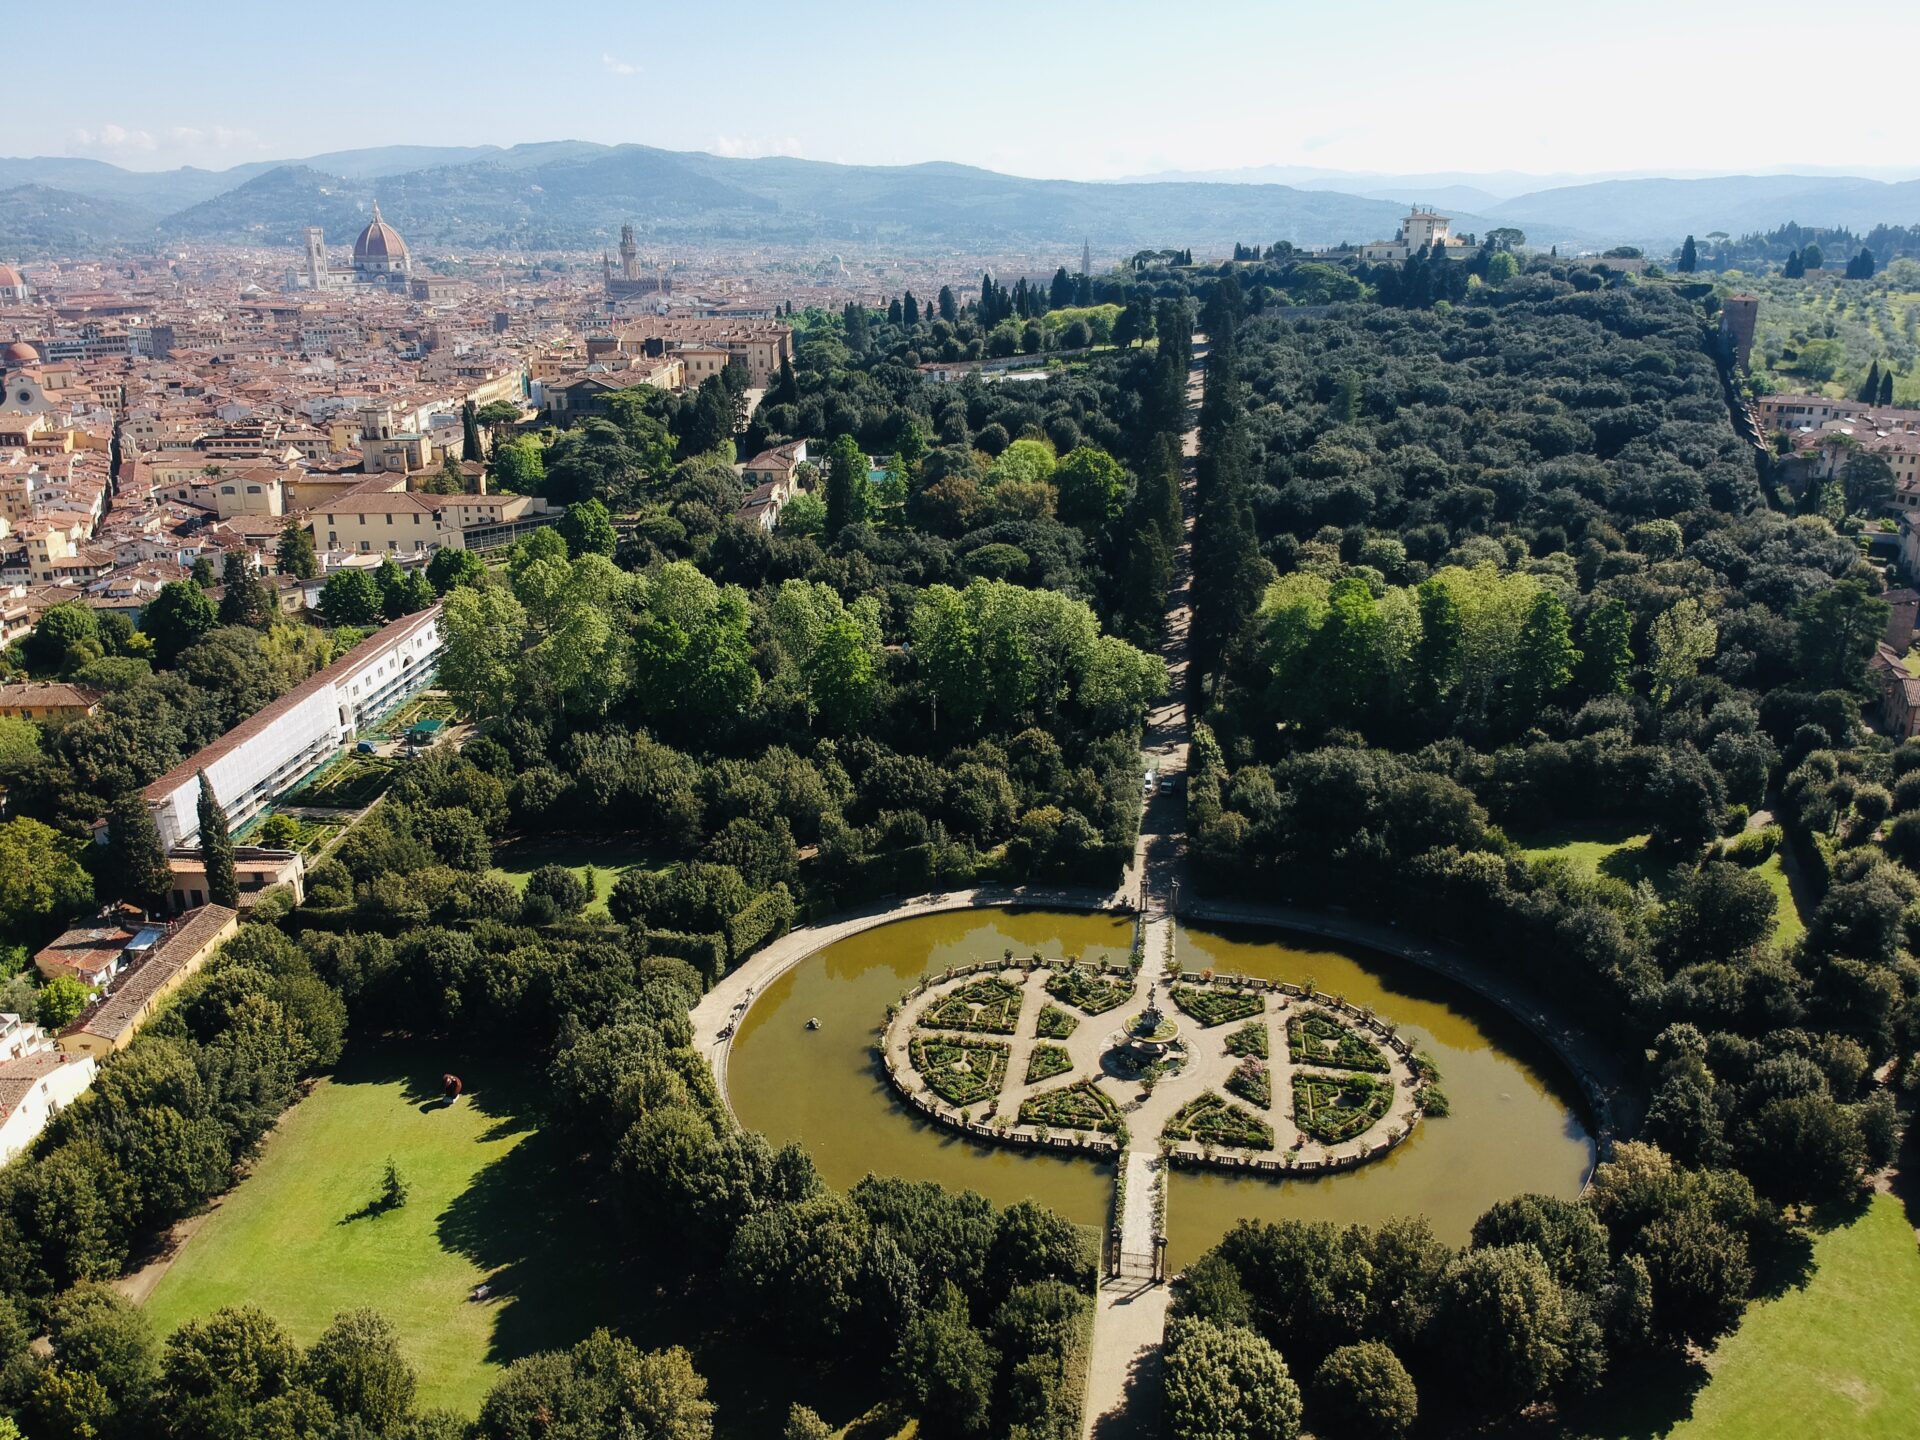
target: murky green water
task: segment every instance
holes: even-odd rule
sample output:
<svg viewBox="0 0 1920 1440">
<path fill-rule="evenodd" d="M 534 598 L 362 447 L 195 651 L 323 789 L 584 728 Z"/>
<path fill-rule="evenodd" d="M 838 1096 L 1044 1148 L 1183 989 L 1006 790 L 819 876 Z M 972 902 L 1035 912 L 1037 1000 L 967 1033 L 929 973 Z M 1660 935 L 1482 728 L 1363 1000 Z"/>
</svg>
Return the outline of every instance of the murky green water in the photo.
<svg viewBox="0 0 1920 1440">
<path fill-rule="evenodd" d="M 1448 1117 L 1424 1122 L 1391 1154 L 1352 1171 L 1310 1180 L 1261 1181 L 1193 1171 L 1173 1174 L 1168 1199 L 1169 1264 L 1183 1266 L 1216 1242 L 1236 1218 L 1296 1218 L 1367 1223 L 1402 1214 L 1423 1213 L 1443 1240 L 1464 1243 L 1474 1220 L 1497 1199 L 1528 1190 L 1571 1198 L 1579 1193 L 1594 1152 L 1575 1085 L 1541 1043 L 1503 1012 L 1469 991 L 1407 962 L 1364 950 L 1298 947 L 1320 943 L 1263 929 L 1231 929 L 1223 933 L 1184 929 L 1177 940 L 1182 965 L 1304 983 L 1378 1011 L 1436 1060 L 1453 1110 Z"/>
<path fill-rule="evenodd" d="M 861 933 L 808 958 L 760 993 L 740 1027 L 728 1061 L 730 1099 L 741 1122 L 778 1143 L 797 1138 L 806 1145 L 826 1182 L 846 1188 L 870 1172 L 936 1180 L 950 1186 L 973 1188 L 1003 1206 L 1030 1197 L 1079 1223 L 1104 1224 L 1110 1204 L 1111 1167 L 970 1142 L 898 1105 L 871 1055 L 885 1022 L 886 1007 L 923 975 L 961 962 L 999 957 L 1010 946 L 1016 955 L 1125 959 L 1134 938 L 1131 919 L 1048 911 L 976 910 L 914 918 Z M 818 1032 L 804 1029 L 813 1015 L 823 1022 Z"/>
<path fill-rule="evenodd" d="M 1592 1145 L 1570 1083 L 1525 1030 L 1470 993 L 1404 962 L 1362 951 L 1295 948 L 1262 931 L 1181 932 L 1182 964 L 1301 981 L 1373 1007 L 1411 1033 L 1440 1064 L 1454 1114 L 1425 1124 L 1390 1156 L 1354 1171 L 1313 1181 L 1232 1179 L 1198 1172 L 1174 1175 L 1168 1206 L 1170 1260 L 1177 1267 L 1200 1255 L 1239 1216 L 1372 1222 L 1403 1213 L 1425 1213 L 1442 1237 L 1458 1243 L 1487 1204 L 1523 1190 L 1574 1196 L 1591 1161 Z M 970 1186 L 1002 1205 L 1030 1197 L 1081 1223 L 1104 1223 L 1111 1193 L 1110 1168 L 967 1142 L 896 1105 L 870 1056 L 889 1003 L 922 974 L 1002 953 L 1123 957 L 1132 942 L 1132 922 L 1104 916 L 1038 911 L 983 910 L 917 918 L 853 936 L 809 958 L 761 993 L 741 1027 L 729 1061 L 729 1092 L 741 1121 L 777 1141 L 802 1140 L 828 1183 L 846 1188 L 870 1171 Z M 818 1032 L 804 1029 L 812 1015 L 823 1021 Z"/>
</svg>

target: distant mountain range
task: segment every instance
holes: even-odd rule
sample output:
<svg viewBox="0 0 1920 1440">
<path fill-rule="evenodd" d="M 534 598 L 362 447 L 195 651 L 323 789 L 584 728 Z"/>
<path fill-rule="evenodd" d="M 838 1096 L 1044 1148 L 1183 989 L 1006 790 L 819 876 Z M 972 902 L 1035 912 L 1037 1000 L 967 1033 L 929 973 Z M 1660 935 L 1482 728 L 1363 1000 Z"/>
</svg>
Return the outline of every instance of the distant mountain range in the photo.
<svg viewBox="0 0 1920 1440">
<path fill-rule="evenodd" d="M 1128 178 L 1130 183 L 1176 181 L 1184 183 L 1277 184 L 1478 214 L 1527 231 L 1536 244 L 1553 243 L 1559 233 L 1575 233 L 1658 249 L 1677 245 L 1684 236 L 1723 230 L 1733 235 L 1773 229 L 1786 222 L 1866 230 L 1877 224 L 1920 224 L 1920 166 L 1855 174 L 1828 172 L 1729 176 L 1628 173 L 1605 175 L 1445 172 L 1400 175 L 1337 171 L 1299 166 L 1266 166 L 1216 171 L 1174 171 Z"/>
<path fill-rule="evenodd" d="M 1389 238 L 1410 202 L 1443 207 L 1461 233 L 1516 226 L 1535 244 L 1579 249 L 1626 242 L 1664 250 L 1687 233 L 1767 229 L 1785 221 L 1866 228 L 1876 223 L 1920 223 L 1920 182 L 1823 175 L 1588 180 L 1516 174 L 1352 175 L 1286 166 L 1094 183 L 1017 177 L 961 165 L 851 166 L 787 158 L 740 159 L 643 147 L 564 141 L 501 147 L 391 146 L 211 170 L 129 171 L 97 160 L 53 157 L 0 160 L 0 254 L 23 257 L 203 241 L 298 247 L 304 226 L 319 223 L 338 244 L 362 224 L 376 199 L 393 225 L 424 249 L 535 250 L 605 246 L 628 220 L 656 247 L 693 242 L 916 250 L 1077 249 L 1084 237 L 1106 255 L 1175 245 L 1217 253 L 1235 241 L 1315 246 Z"/>
<path fill-rule="evenodd" d="M 1219 251 L 1236 240 L 1321 245 L 1391 236 L 1402 211 L 1387 201 L 1287 187 L 1181 183 L 1117 184 L 1029 179 L 944 162 L 895 167 L 840 165 L 781 157 L 741 159 L 644 147 L 563 142 L 499 148 L 392 147 L 211 171 L 129 172 L 94 160 L 0 158 L 0 252 L 54 253 L 80 240 L 100 248 L 201 240 L 296 246 L 305 225 L 320 224 L 337 240 L 362 223 L 374 200 L 404 236 L 427 247 L 536 250 L 606 245 L 629 220 L 654 243 L 735 241 L 853 248 L 879 244 L 908 250 L 1046 248 L 1076 253 L 1084 237 L 1108 255 L 1144 247 L 1193 246 Z"/>
</svg>

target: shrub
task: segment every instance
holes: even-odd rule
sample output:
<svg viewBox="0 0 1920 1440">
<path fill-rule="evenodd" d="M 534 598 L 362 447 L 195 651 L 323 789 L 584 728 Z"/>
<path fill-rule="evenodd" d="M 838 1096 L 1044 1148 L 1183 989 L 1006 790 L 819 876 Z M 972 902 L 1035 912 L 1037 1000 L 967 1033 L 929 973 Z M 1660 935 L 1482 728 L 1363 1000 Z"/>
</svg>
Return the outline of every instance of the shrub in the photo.
<svg viewBox="0 0 1920 1440">
<path fill-rule="evenodd" d="M 1046 1039 L 1066 1039 L 1071 1037 L 1079 1023 L 1077 1019 L 1056 1006 L 1049 1004 L 1042 1008 L 1036 1021 L 1036 1035 Z"/>
<path fill-rule="evenodd" d="M 999 1095 L 1011 1049 L 1007 1045 L 994 1041 L 965 1040 L 915 1035 L 909 1043 L 909 1060 L 934 1093 L 955 1106 L 966 1107 Z"/>
<path fill-rule="evenodd" d="M 727 943 L 731 964 L 737 965 L 753 952 L 786 932 L 792 925 L 795 909 L 791 894 L 785 884 L 777 883 L 730 918 L 727 927 Z"/>
<path fill-rule="evenodd" d="M 1010 1035 L 1015 1032 L 1023 994 L 1022 988 L 994 978 L 985 978 L 965 984 L 922 1010 L 917 1023 L 926 1028 L 961 1030 Z"/>
<path fill-rule="evenodd" d="M 1390 1085 L 1364 1075 L 1334 1076 L 1295 1072 L 1292 1078 L 1295 1123 L 1300 1130 L 1326 1145 L 1338 1144 L 1369 1129 L 1390 1107 L 1393 1091 Z"/>
<path fill-rule="evenodd" d="M 1271 1103 L 1271 1076 L 1265 1064 L 1258 1057 L 1248 1056 L 1232 1071 L 1225 1083 L 1227 1091 L 1263 1108 Z"/>
<path fill-rule="evenodd" d="M 546 900 L 546 908 L 549 918 L 576 915 L 586 906 L 590 897 L 588 886 L 573 869 L 559 864 L 548 864 L 537 868 L 528 878 L 525 894 L 529 902 Z"/>
<path fill-rule="evenodd" d="M 1073 1068 L 1073 1061 L 1069 1052 L 1063 1047 L 1046 1044 L 1038 1044 L 1031 1051 L 1025 1079 L 1026 1083 L 1031 1084 L 1066 1073 Z"/>
<path fill-rule="evenodd" d="M 1314 1429 L 1332 1440 L 1388 1440 L 1404 1434 L 1416 1420 L 1418 1405 L 1416 1385 L 1390 1346 L 1374 1341 L 1344 1346 L 1333 1351 L 1314 1374 L 1311 1390 Z"/>
<path fill-rule="evenodd" d="M 1118 1007 L 1130 997 L 1133 987 L 1131 978 L 1106 973 L 1090 974 L 1075 967 L 1064 967 L 1052 971 L 1046 983 L 1047 992 L 1054 998 L 1073 1005 L 1088 1015 L 1097 1015 Z"/>
<path fill-rule="evenodd" d="M 1271 1127 L 1250 1112 L 1214 1092 L 1208 1092 L 1185 1104 L 1168 1122 L 1161 1133 L 1166 1139 L 1189 1140 L 1208 1145 L 1250 1149 L 1272 1148 L 1273 1134 Z"/>
<path fill-rule="evenodd" d="M 1726 859 L 1743 867 L 1754 868 L 1765 862 L 1780 846 L 1784 834 L 1779 825 L 1769 825 L 1756 830 L 1745 831 L 1727 842 L 1723 852 Z"/>
<path fill-rule="evenodd" d="M 1229 1036 L 1225 1045 L 1226 1053 L 1239 1057 L 1256 1057 L 1264 1060 L 1270 1057 L 1270 1043 L 1267 1026 L 1262 1020 L 1252 1020 Z"/>
<path fill-rule="evenodd" d="M 1023 1125 L 1076 1129 L 1115 1133 L 1122 1122 L 1117 1106 L 1091 1079 L 1032 1096 L 1021 1105 L 1018 1118 Z"/>
<path fill-rule="evenodd" d="M 1207 1028 L 1237 1020 L 1243 1020 L 1262 1014 L 1263 1002 L 1258 993 L 1213 987 L 1173 986 L 1169 992 L 1172 1000 L 1181 1010 Z"/>
<path fill-rule="evenodd" d="M 1294 1014 L 1288 1021 L 1288 1040 L 1293 1063 L 1381 1073 L 1389 1071 L 1388 1061 L 1377 1045 L 1322 1010 Z"/>
</svg>

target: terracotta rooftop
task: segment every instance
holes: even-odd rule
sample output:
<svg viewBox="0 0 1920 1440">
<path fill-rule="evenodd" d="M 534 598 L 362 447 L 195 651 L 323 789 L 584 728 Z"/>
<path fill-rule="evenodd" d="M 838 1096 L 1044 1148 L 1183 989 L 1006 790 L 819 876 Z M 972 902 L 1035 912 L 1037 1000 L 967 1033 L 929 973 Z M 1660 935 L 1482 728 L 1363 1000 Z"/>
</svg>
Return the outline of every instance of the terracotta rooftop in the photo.
<svg viewBox="0 0 1920 1440">
<path fill-rule="evenodd" d="M 35 962 L 44 974 L 47 967 L 92 972 L 111 964 L 134 936 L 133 931 L 118 925 L 97 926 L 69 929 L 34 955 Z"/>
<path fill-rule="evenodd" d="M 202 955 L 222 929 L 237 918 L 238 912 L 225 906 L 207 905 L 187 913 L 141 963 L 127 973 L 104 1000 L 91 1008 L 63 1033 L 85 1033 L 114 1041 L 134 1023 L 153 999 L 186 966 Z"/>
<path fill-rule="evenodd" d="M 90 708 L 99 702 L 105 692 L 63 682 L 0 684 L 0 709 L 40 706 L 54 706 L 76 708 Z"/>
</svg>

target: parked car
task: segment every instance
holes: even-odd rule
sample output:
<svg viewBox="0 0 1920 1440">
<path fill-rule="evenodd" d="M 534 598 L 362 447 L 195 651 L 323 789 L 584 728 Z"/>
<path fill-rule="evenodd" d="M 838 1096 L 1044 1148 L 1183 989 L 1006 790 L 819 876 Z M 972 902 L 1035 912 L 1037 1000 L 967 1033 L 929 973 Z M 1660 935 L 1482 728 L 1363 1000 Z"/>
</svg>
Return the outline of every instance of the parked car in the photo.
<svg viewBox="0 0 1920 1440">
<path fill-rule="evenodd" d="M 378 748 L 374 742 L 367 740 L 361 740 L 355 747 L 356 752 L 362 754 L 375 754 Z"/>
</svg>

